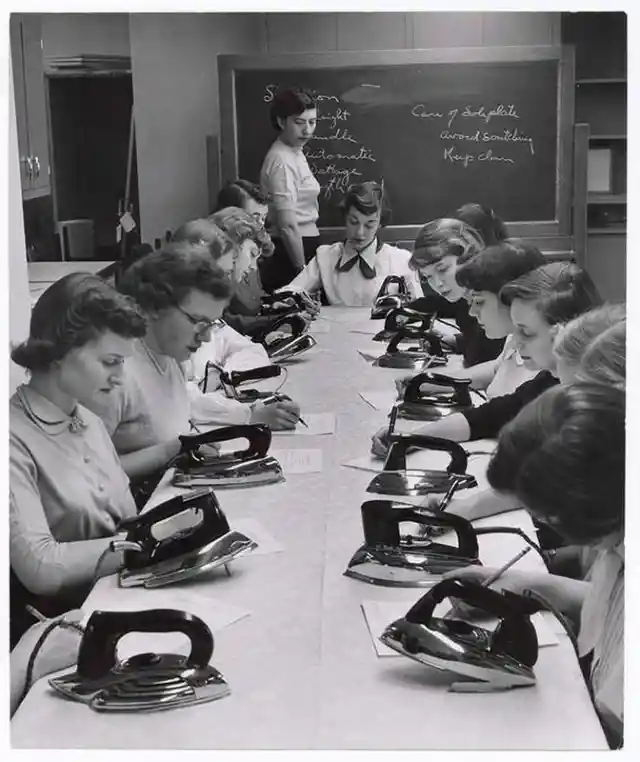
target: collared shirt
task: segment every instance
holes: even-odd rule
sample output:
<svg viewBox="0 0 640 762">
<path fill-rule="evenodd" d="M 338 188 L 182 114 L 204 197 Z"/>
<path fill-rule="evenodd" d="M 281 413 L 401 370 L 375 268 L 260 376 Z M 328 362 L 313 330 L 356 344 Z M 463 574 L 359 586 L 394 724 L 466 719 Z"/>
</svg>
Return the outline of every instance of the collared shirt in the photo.
<svg viewBox="0 0 640 762">
<path fill-rule="evenodd" d="M 260 183 L 264 191 L 269 194 L 271 199 L 270 206 L 271 211 L 290 211 L 295 213 L 299 231 L 302 237 L 313 237 L 319 235 L 316 223 L 319 215 L 318 200 L 320 185 L 311 171 L 303 150 L 289 146 L 278 138 L 271 146 L 264 159 L 260 174 Z M 278 235 L 278 231 L 273 227 L 270 232 L 274 235 Z"/>
<path fill-rule="evenodd" d="M 154 353 L 141 339 L 135 339 L 132 355 L 125 360 L 122 384 L 109 394 L 100 394 L 83 402 L 102 418 L 119 454 L 134 452 L 150 446 L 174 440 L 181 434 L 189 434 L 191 427 L 190 397 L 184 368 L 170 356 Z"/>
<path fill-rule="evenodd" d="M 129 482 L 102 421 L 86 408 L 78 405 L 78 415 L 83 425 L 73 431 L 64 421 L 68 416 L 54 404 L 30 388 L 21 387 L 21 391 L 28 403 L 28 410 L 22 405 L 18 392 L 11 397 L 9 409 L 10 435 L 10 555 L 12 568 L 24 586 L 35 594 L 51 595 L 91 582 L 98 561 L 122 519 L 136 514 L 136 507 L 129 489 Z"/>
<path fill-rule="evenodd" d="M 506 339 L 503 351 L 497 359 L 496 371 L 491 382 L 487 387 L 486 391 L 488 398 L 499 397 L 514 392 L 520 385 L 534 378 L 537 374 L 538 370 L 530 370 L 526 368 L 523 361 L 518 352 L 514 336 L 510 334 Z"/>
<path fill-rule="evenodd" d="M 624 648 L 624 543 L 612 548 L 602 549 L 590 569 L 587 579 L 590 583 L 589 591 L 582 606 L 578 648 L 581 657 L 592 653 L 590 680 L 594 703 L 603 722 L 614 735 L 621 737 L 623 724 Z"/>
<path fill-rule="evenodd" d="M 371 306 L 385 278 L 390 275 L 403 276 L 413 299 L 424 297 L 417 272 L 409 269 L 410 252 L 385 243 L 377 250 L 378 243 L 375 239 L 361 254 L 367 263 L 376 269 L 376 276 L 372 279 L 365 279 L 357 263 L 348 271 L 342 272 L 336 271 L 336 265 L 358 255 L 346 248 L 343 242 L 318 247 L 316 255 L 296 278 L 286 288 L 300 289 L 310 292 L 323 288 L 329 304 L 354 307 Z"/>
</svg>

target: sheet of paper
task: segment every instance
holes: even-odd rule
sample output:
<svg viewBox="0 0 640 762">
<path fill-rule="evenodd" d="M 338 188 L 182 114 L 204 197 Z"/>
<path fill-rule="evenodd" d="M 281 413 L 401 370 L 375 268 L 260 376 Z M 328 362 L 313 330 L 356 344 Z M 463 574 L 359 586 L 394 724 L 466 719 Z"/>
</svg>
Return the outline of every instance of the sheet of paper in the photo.
<svg viewBox="0 0 640 762">
<path fill-rule="evenodd" d="M 130 588 L 117 588 L 116 575 L 105 579 L 94 591 L 82 608 L 86 618 L 82 621 L 84 625 L 94 610 L 113 611 L 136 611 L 148 609 L 174 609 L 187 612 L 201 618 L 213 633 L 249 615 L 249 611 L 231 604 L 221 602 L 215 599 L 215 580 L 195 581 L 188 585 L 178 585 L 149 590 L 140 587 Z M 162 633 L 135 633 L 124 635 L 118 646 L 118 658 L 126 658 L 137 653 L 150 651 L 163 652 L 188 653 L 191 644 L 184 634 L 178 632 Z"/>
<path fill-rule="evenodd" d="M 353 459 L 342 464 L 343 466 L 360 470 L 376 473 L 380 472 L 383 467 L 384 461 L 376 458 L 370 455 L 366 455 L 364 456 Z"/>
<path fill-rule="evenodd" d="M 380 601 L 366 600 L 362 601 L 361 606 L 373 645 L 378 656 L 397 656 L 401 655 L 381 643 L 379 637 L 388 625 L 397 619 L 402 618 L 413 604 L 428 589 L 424 587 L 415 599 L 408 599 L 401 601 Z M 541 614 L 537 613 L 531 617 L 537 634 L 539 647 L 558 645 L 558 640 L 548 623 Z M 435 607 L 434 616 L 444 616 L 451 608 L 450 600 L 446 599 Z M 487 620 L 478 625 L 490 630 L 496 627 L 499 620 Z"/>
<path fill-rule="evenodd" d="M 389 389 L 381 391 L 368 390 L 359 392 L 359 396 L 368 404 L 375 409 L 383 412 L 388 413 L 396 400 L 396 394 L 394 388 L 389 388 Z"/>
<path fill-rule="evenodd" d="M 242 558 L 249 559 L 256 556 L 267 555 L 284 551 L 283 546 L 277 541 L 261 523 L 254 518 L 250 517 L 246 517 L 233 520 L 232 525 L 232 529 L 242 532 L 258 544 L 257 548 Z"/>
<path fill-rule="evenodd" d="M 301 415 L 302 419 L 307 423 L 307 427 L 299 423 L 294 430 L 280 431 L 273 432 L 275 436 L 285 435 L 290 436 L 296 435 L 307 436 L 317 436 L 334 434 L 336 430 L 336 415 L 333 413 L 307 413 L 303 411 Z"/>
<path fill-rule="evenodd" d="M 289 450 L 271 450 L 269 454 L 276 458 L 281 465 L 285 476 L 292 474 L 319 473 L 323 471 L 322 458 L 322 451 L 319 449 L 293 449 Z"/>
</svg>

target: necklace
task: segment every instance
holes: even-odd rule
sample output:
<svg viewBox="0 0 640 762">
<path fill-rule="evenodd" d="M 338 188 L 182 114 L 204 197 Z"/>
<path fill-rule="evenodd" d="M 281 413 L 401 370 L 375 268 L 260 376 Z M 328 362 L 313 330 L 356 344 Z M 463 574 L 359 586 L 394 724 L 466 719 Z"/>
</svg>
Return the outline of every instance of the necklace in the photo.
<svg viewBox="0 0 640 762">
<path fill-rule="evenodd" d="M 140 342 L 145 350 L 151 362 L 157 371 L 160 375 L 164 375 L 167 369 L 162 367 L 159 361 L 153 352 L 149 347 L 145 341 L 141 337 Z"/>
<path fill-rule="evenodd" d="M 19 403 L 27 415 L 33 420 L 39 424 L 50 426 L 61 426 L 63 431 L 66 427 L 73 433 L 77 433 L 86 427 L 87 425 L 79 414 L 76 409 L 72 415 L 59 420 L 51 421 L 37 415 L 29 402 L 24 390 L 25 386 L 20 386 L 16 391 Z"/>
</svg>

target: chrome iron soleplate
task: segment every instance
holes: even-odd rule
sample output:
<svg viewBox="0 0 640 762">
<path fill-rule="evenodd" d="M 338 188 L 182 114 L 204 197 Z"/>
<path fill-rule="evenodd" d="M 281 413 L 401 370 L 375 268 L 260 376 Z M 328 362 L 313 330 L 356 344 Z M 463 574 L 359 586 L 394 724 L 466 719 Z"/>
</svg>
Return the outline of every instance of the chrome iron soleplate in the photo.
<svg viewBox="0 0 640 762">
<path fill-rule="evenodd" d="M 422 496 L 430 494 L 441 494 L 447 492 L 453 480 L 461 480 L 458 489 L 470 488 L 478 485 L 475 478 L 469 474 L 463 475 L 450 474 L 443 472 L 420 470 L 415 469 L 402 471 L 382 471 L 374 477 L 367 488 L 367 492 L 386 495 L 405 496 Z"/>
<path fill-rule="evenodd" d="M 121 663 L 105 677 L 94 680 L 86 680 L 75 672 L 49 680 L 50 686 L 66 697 L 86 704 L 92 709 L 99 712 L 144 712 L 161 711 L 204 703 L 219 699 L 230 694 L 230 690 L 221 673 L 212 666 L 196 667 L 189 665 L 187 657 L 174 654 L 142 654 Z M 140 664 L 145 659 L 153 662 L 147 666 Z"/>
<path fill-rule="evenodd" d="M 434 358 L 429 355 L 422 353 L 396 352 L 398 353 L 385 354 L 373 361 L 373 366 L 404 369 L 422 370 L 428 367 L 444 366 L 448 361 L 444 358 Z"/>
<path fill-rule="evenodd" d="M 278 461 L 270 456 L 234 464 L 216 462 L 206 463 L 192 468 L 188 471 L 176 470 L 172 480 L 173 485 L 183 487 L 196 487 L 209 486 L 218 488 L 252 486 L 274 483 L 284 481 L 284 474 Z"/>
<path fill-rule="evenodd" d="M 186 580 L 220 567 L 249 552 L 258 547 L 256 543 L 241 532 L 232 530 L 203 547 L 173 559 L 168 559 L 146 568 L 129 570 L 123 568 L 119 573 L 119 585 L 124 588 L 138 586 L 143 586 L 147 588 L 156 588 Z"/>
<path fill-rule="evenodd" d="M 398 405 L 398 417 L 402 419 L 409 420 L 431 421 L 438 420 L 454 413 L 459 412 L 460 408 L 458 405 L 434 404 L 427 402 L 423 403 L 408 403 L 404 402 Z"/>
<path fill-rule="evenodd" d="M 267 350 L 270 359 L 275 362 L 294 358 L 316 346 L 317 342 L 313 336 L 308 334 L 303 337 L 298 338 L 294 341 L 280 348 L 276 348 L 271 351 Z"/>
</svg>

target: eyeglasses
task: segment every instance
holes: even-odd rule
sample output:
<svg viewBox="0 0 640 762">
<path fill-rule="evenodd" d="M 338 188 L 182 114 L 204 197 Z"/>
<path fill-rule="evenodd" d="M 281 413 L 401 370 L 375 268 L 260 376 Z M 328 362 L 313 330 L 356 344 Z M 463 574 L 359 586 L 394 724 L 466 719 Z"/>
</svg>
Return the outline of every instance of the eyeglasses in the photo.
<svg viewBox="0 0 640 762">
<path fill-rule="evenodd" d="M 195 328 L 197 333 L 200 334 L 210 329 L 214 330 L 218 330 L 227 324 L 222 318 L 218 318 L 211 320 L 204 318 L 198 318 L 192 315 L 183 309 L 178 305 L 174 305 L 178 311 L 180 311 L 189 321 Z"/>
</svg>

